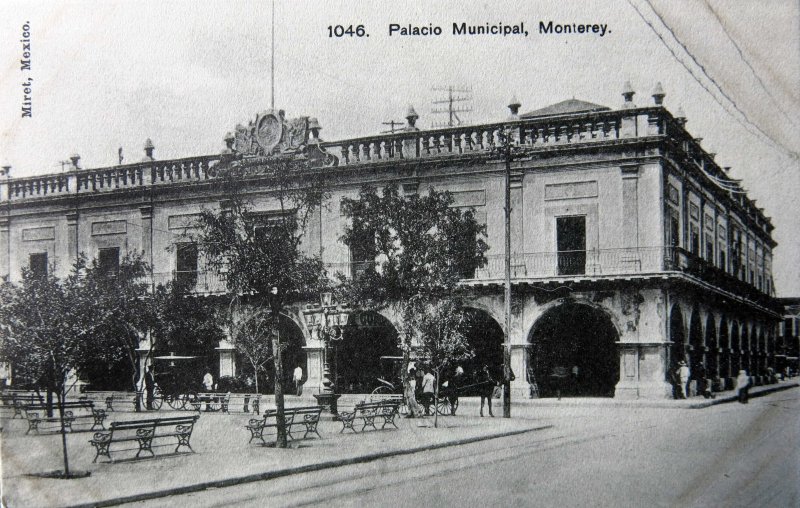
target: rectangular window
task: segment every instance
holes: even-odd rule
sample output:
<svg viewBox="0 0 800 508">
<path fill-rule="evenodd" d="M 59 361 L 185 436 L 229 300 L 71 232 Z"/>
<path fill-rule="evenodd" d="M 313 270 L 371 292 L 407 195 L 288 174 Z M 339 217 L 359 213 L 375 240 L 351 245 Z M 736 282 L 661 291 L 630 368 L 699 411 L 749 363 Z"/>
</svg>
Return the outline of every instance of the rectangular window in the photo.
<svg viewBox="0 0 800 508">
<path fill-rule="evenodd" d="M 120 250 L 117 246 L 112 248 L 100 248 L 98 254 L 98 266 L 101 271 L 106 274 L 117 274 L 119 270 Z"/>
<path fill-rule="evenodd" d="M 714 247 L 713 242 L 711 239 L 707 239 L 706 244 L 706 257 L 705 259 L 711 263 L 713 263 L 714 259 Z"/>
<path fill-rule="evenodd" d="M 198 271 L 198 251 L 197 244 L 193 243 L 182 243 L 177 245 L 176 252 L 176 268 L 175 279 L 179 284 L 190 287 L 195 285 L 197 281 Z"/>
<path fill-rule="evenodd" d="M 32 275 L 36 277 L 46 277 L 48 272 L 48 256 L 46 252 L 44 253 L 38 253 L 30 254 L 29 259 L 29 268 Z"/>
<path fill-rule="evenodd" d="M 667 243 L 670 247 L 680 247 L 680 225 L 678 217 L 676 212 L 671 210 L 671 213 L 669 214 L 667 234 L 668 234 Z"/>
<path fill-rule="evenodd" d="M 576 216 L 572 217 L 558 217 L 556 223 L 556 229 L 558 257 L 558 275 L 573 275 L 585 273 L 586 255 L 586 220 L 585 216 Z"/>
<path fill-rule="evenodd" d="M 726 254 L 724 251 L 720 251 L 719 256 L 719 267 L 723 270 L 727 271 L 726 260 Z"/>
<path fill-rule="evenodd" d="M 690 227 L 690 251 L 694 256 L 699 256 L 699 233 L 698 229 L 696 225 L 692 224 Z"/>
</svg>

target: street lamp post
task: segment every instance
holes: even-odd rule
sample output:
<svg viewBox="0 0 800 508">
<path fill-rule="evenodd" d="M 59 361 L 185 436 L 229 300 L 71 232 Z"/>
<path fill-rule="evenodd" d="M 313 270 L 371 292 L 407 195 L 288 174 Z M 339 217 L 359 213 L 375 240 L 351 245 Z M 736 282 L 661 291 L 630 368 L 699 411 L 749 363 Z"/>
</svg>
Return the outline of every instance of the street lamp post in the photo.
<svg viewBox="0 0 800 508">
<path fill-rule="evenodd" d="M 327 407 L 333 415 L 338 415 L 337 402 L 341 394 L 336 394 L 334 384 L 331 378 L 331 373 L 329 356 L 331 349 L 331 341 L 342 340 L 342 332 L 341 328 L 346 321 L 347 317 L 347 312 L 336 311 L 338 306 L 333 303 L 332 293 L 325 292 L 321 296 L 322 321 L 316 325 L 319 338 L 323 345 L 323 352 L 322 359 L 323 363 L 322 382 L 322 388 L 319 394 L 314 395 L 319 405 Z"/>
</svg>

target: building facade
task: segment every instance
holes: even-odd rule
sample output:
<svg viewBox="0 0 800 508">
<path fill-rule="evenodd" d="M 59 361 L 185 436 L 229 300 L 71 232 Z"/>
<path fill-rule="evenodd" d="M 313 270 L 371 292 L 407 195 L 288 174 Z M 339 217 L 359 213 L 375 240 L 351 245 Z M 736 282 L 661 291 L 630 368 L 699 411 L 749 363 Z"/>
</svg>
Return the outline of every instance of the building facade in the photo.
<svg viewBox="0 0 800 508">
<path fill-rule="evenodd" d="M 274 150 L 304 150 L 330 181 L 331 201 L 310 221 L 302 248 L 321 256 L 330 272 L 349 274 L 358 261 L 340 240 L 346 224 L 338 206 L 343 197 L 356 197 L 362 185 L 398 184 L 406 194 L 426 192 L 429 187 L 452 192 L 454 206 L 471 208 L 487 227 L 488 263 L 462 282 L 471 292 L 468 304 L 480 323 L 472 337 L 480 362 L 501 362 L 503 344 L 504 208 L 506 161 L 500 150 L 503 138 L 514 144 L 510 163 L 512 296 L 511 349 L 514 394 L 549 396 L 562 389 L 575 395 L 626 398 L 672 398 L 672 376 L 680 360 L 689 363 L 693 380 L 711 379 L 716 389 L 729 388 L 740 369 L 747 369 L 757 382 L 767 382 L 767 369 L 775 367 L 776 335 L 783 308 L 774 297 L 771 269 L 774 243 L 770 219 L 750 200 L 685 128 L 686 119 L 665 109 L 659 84 L 649 105 L 637 106 L 629 84 L 619 109 L 573 100 L 519 115 L 520 104 L 512 100 L 510 117 L 504 122 L 426 130 L 416 128 L 417 115 L 410 109 L 406 128 L 399 132 L 328 142 L 318 139 L 319 127 L 313 119 L 285 120 L 282 113 L 267 112 L 226 138 L 227 148 L 219 155 L 159 161 L 149 140 L 143 162 L 96 169 L 80 169 L 77 155 L 69 172 L 25 178 L 6 178 L 0 181 L 0 274 L 18 281 L 23 267 L 65 274 L 80 253 L 113 263 L 127 252 L 140 252 L 151 265 L 155 282 L 179 278 L 191 280 L 198 294 L 225 294 L 224 279 L 206 268 L 190 238 L 194 220 L 202 209 L 219 209 L 221 198 L 216 180 L 220 166 L 249 158 L 257 144 L 266 163 Z M 391 337 L 398 318 L 390 313 L 353 315 L 357 333 L 343 341 L 335 355 L 340 390 L 365 390 L 382 356 L 397 354 Z M 312 389 L 321 387 L 323 346 L 318 333 L 322 311 L 318 302 L 303 302 L 285 312 Z M 269 193 L 269 180 L 252 176 L 249 193 L 255 210 L 267 213 L 279 209 Z M 233 374 L 236 368 L 232 346 L 223 342 L 218 348 L 220 376 Z M 375 369 L 351 365 L 354 356 Z"/>
</svg>

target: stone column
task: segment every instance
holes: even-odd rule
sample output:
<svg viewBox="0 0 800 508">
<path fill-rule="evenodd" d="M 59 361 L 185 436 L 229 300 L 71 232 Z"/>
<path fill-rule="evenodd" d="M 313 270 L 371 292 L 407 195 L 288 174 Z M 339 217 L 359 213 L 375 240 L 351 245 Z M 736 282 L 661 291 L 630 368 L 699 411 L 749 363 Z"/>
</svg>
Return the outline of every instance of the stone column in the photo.
<svg viewBox="0 0 800 508">
<path fill-rule="evenodd" d="M 672 398 L 672 386 L 665 381 L 666 377 L 665 367 L 667 360 L 669 344 L 662 342 L 641 342 L 619 343 L 620 355 L 620 382 L 616 385 L 614 398 L 625 399 L 659 399 Z"/>
<path fill-rule="evenodd" d="M 317 393 L 321 393 L 322 388 L 323 356 L 323 348 L 318 346 L 306 346 L 302 348 L 305 350 L 307 357 L 306 370 L 307 368 L 307 380 L 304 386 L 304 393 L 308 389 L 310 394 Z"/>
<path fill-rule="evenodd" d="M 219 346 L 214 350 L 217 350 L 219 355 L 219 378 L 226 377 L 236 377 L 235 348 L 228 340 L 223 339 L 219 342 Z"/>
<path fill-rule="evenodd" d="M 512 408 L 512 416 L 513 414 L 513 399 L 518 398 L 525 399 L 529 398 L 530 390 L 529 385 L 526 379 L 526 375 L 528 359 L 528 350 L 529 344 L 512 344 L 511 349 L 511 368 L 515 375 L 515 380 L 511 382 Z"/>
<path fill-rule="evenodd" d="M 66 214 L 67 226 L 67 266 L 72 267 L 77 260 L 79 252 L 78 225 L 78 221 L 79 215 L 77 211 Z"/>
</svg>

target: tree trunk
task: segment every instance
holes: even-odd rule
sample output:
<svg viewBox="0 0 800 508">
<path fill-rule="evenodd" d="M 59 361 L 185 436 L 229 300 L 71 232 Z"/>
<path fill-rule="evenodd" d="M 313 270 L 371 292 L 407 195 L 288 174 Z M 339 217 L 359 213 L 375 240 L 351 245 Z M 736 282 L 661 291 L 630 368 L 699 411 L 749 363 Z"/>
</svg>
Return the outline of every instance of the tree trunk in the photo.
<svg viewBox="0 0 800 508">
<path fill-rule="evenodd" d="M 141 412 L 141 398 L 139 388 L 137 381 L 142 377 L 141 373 L 137 374 L 137 370 L 135 365 L 134 370 L 132 376 L 132 382 L 134 390 L 135 397 L 134 398 L 134 406 L 135 412 Z"/>
<path fill-rule="evenodd" d="M 275 397 L 277 433 L 276 440 L 276 446 L 280 448 L 287 448 L 287 436 L 285 422 L 283 383 L 283 371 L 280 344 L 279 314 L 280 310 L 279 306 L 274 305 L 272 309 L 272 313 L 274 321 L 273 344 L 273 357 L 275 370 L 274 393 Z"/>
<path fill-rule="evenodd" d="M 62 388 L 58 398 L 59 399 L 58 404 L 59 416 L 61 429 L 60 429 L 62 445 L 62 449 L 64 464 L 64 476 L 68 477 L 70 473 L 69 470 L 69 464 L 67 447 L 66 432 L 64 424 L 64 404 L 66 401 L 66 384 Z"/>
</svg>

